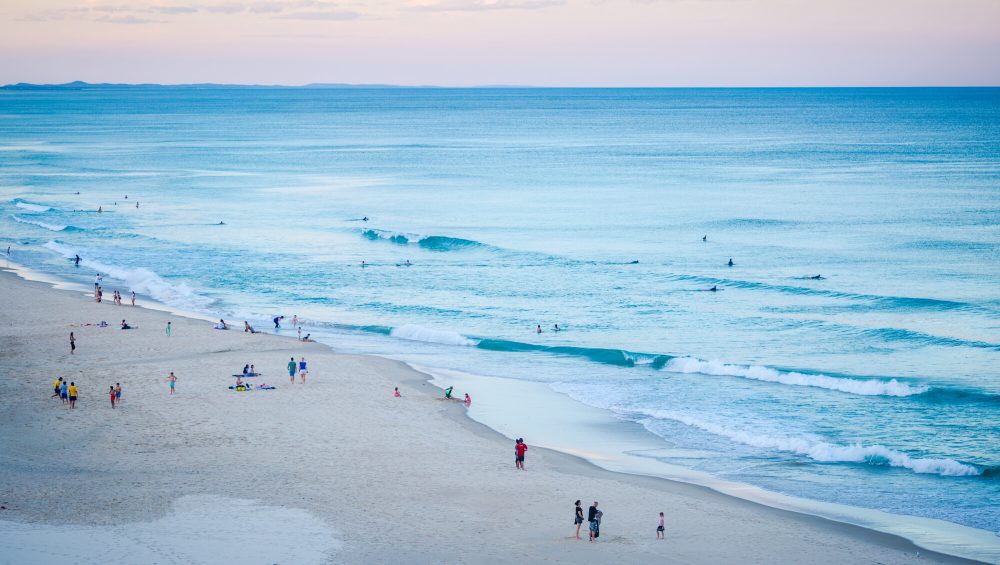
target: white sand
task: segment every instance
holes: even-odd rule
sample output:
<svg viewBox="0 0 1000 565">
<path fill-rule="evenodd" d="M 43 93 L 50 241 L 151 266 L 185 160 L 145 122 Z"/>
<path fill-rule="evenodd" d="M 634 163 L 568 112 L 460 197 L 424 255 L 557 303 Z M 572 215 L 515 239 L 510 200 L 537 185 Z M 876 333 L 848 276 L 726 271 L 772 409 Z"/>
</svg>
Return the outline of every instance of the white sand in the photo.
<svg viewBox="0 0 1000 565">
<path fill-rule="evenodd" d="M 4 302 L 0 312 L 0 496 L 0 555 L 40 555 L 54 544 L 71 552 L 71 561 L 136 562 L 125 554 L 109 555 L 102 544 L 64 544 L 80 537 L 111 537 L 143 556 L 174 550 L 157 562 L 329 563 L 536 563 L 678 562 L 683 563 L 921 563 L 959 560 L 917 549 L 901 538 L 739 500 L 696 486 L 611 472 L 564 454 L 535 447 L 528 451 L 527 472 L 513 471 L 512 446 L 505 438 L 465 417 L 463 406 L 439 400 L 440 391 L 402 363 L 375 357 L 338 355 L 321 345 L 266 335 L 214 330 L 205 322 L 140 308 L 94 303 L 87 297 L 0 273 Z M 605 514 L 600 543 L 572 540 L 572 502 L 579 498 L 586 504 L 598 499 Z M 251 361 L 278 390 L 238 393 L 228 390 L 232 374 Z M 251 545 L 228 529 L 198 541 L 190 532 L 243 514 L 257 539 Z M 75 411 L 48 397 L 56 375 L 74 380 L 82 393 Z M 289 385 L 284 366 L 292 355 L 306 357 L 311 371 L 306 385 Z M 130 331 L 72 325 L 124 318 L 140 327 Z M 121 381 L 126 399 L 113 411 L 105 391 Z M 667 540 L 654 540 L 656 513 L 667 514 Z M 167 372 L 178 375 L 178 395 L 168 396 Z M 262 544 L 284 555 L 283 560 L 251 549 Z M 76 332 L 78 352 L 69 356 L 68 332 Z M 29 525 L 41 535 L 31 535 L 10 522 Z M 172 320 L 172 338 L 164 336 L 165 321 Z M 302 524 L 300 534 L 290 534 L 288 524 Z M 404 398 L 392 398 L 392 386 L 399 386 Z M 220 501 L 209 513 L 205 497 Z M 256 500 L 260 506 L 240 506 L 240 500 Z"/>
</svg>

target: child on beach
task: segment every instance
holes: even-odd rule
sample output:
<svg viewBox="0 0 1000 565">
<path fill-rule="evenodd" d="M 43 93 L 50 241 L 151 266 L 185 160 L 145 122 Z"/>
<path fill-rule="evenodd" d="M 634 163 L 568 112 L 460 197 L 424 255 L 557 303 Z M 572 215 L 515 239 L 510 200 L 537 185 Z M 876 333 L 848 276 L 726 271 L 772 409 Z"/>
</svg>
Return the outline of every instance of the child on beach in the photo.
<svg viewBox="0 0 1000 565">
<path fill-rule="evenodd" d="M 287 366 L 291 384 L 294 384 L 294 381 L 296 369 L 296 363 L 293 356 L 291 357 L 289 362 Z"/>
<path fill-rule="evenodd" d="M 75 382 L 71 382 L 67 390 L 69 396 L 69 400 L 70 408 L 75 409 L 75 405 L 77 398 L 78 391 L 76 385 L 75 387 Z"/>
<path fill-rule="evenodd" d="M 63 380 L 60 376 L 53 384 L 53 389 L 54 389 L 53 393 L 51 397 L 56 398 L 60 397 Z"/>
<path fill-rule="evenodd" d="M 109 395 L 112 409 L 113 408 L 115 408 L 116 397 L 115 396 L 115 389 L 113 385 L 109 385 Z"/>
<path fill-rule="evenodd" d="M 664 513 L 660 511 L 659 516 L 659 520 L 658 525 L 656 531 L 656 539 L 664 539 Z"/>
<path fill-rule="evenodd" d="M 393 397 L 396 398 L 400 398 L 401 396 L 400 391 L 399 393 L 398 387 L 395 387 L 394 390 Z"/>
<path fill-rule="evenodd" d="M 516 469 L 525 470 L 524 463 L 525 453 L 528 448 L 524 442 L 522 438 L 517 438 L 515 446 L 515 459 Z"/>
<path fill-rule="evenodd" d="M 465 392 L 465 395 L 464 404 L 467 408 L 471 406 L 471 398 L 469 394 Z"/>
<path fill-rule="evenodd" d="M 68 390 L 68 381 L 64 380 L 63 381 L 60 387 L 60 396 L 63 404 L 68 403 L 68 397 L 69 399 Z"/>
<path fill-rule="evenodd" d="M 175 384 L 177 380 L 177 378 L 172 371 L 170 374 L 168 378 L 170 390 L 169 394 L 173 395 L 175 392 Z"/>
</svg>

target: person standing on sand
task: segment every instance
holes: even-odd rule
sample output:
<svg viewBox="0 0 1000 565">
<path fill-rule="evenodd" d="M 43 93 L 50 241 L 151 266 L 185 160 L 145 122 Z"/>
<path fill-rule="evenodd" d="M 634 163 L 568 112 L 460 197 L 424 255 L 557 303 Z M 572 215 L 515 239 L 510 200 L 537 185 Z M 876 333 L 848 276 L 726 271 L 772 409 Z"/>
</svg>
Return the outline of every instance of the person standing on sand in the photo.
<svg viewBox="0 0 1000 565">
<path fill-rule="evenodd" d="M 171 373 L 167 379 L 169 383 L 170 390 L 169 394 L 172 395 L 175 393 L 175 386 L 177 379 L 173 372 L 169 372 Z"/>
<path fill-rule="evenodd" d="M 116 398 L 115 394 L 115 390 L 113 385 L 109 385 L 109 394 L 110 398 L 111 406 L 114 410 L 115 406 Z"/>
<path fill-rule="evenodd" d="M 122 388 L 120 384 L 121 383 L 116 383 L 115 390 L 114 388 L 115 398 L 115 402 L 120 405 L 121 399 Z"/>
<path fill-rule="evenodd" d="M 299 364 L 300 383 L 304 385 L 307 372 L 307 364 L 303 356 L 302 358 L 301 356 Z"/>
<path fill-rule="evenodd" d="M 664 513 L 660 511 L 659 516 L 659 520 L 658 525 L 656 531 L 656 539 L 664 539 L 664 532 L 665 528 L 664 519 Z"/>
<path fill-rule="evenodd" d="M 293 327 L 297 327 L 298 325 L 298 321 L 297 314 L 294 314 L 292 320 L 292 325 Z"/>
<path fill-rule="evenodd" d="M 589 542 L 594 542 L 597 535 L 594 534 L 598 532 L 599 525 L 597 521 L 598 503 L 596 500 L 588 510 L 589 536 Z"/>
<path fill-rule="evenodd" d="M 134 308 L 135 304 L 136 295 L 134 291 L 135 290 L 131 291 L 131 304 Z"/>
<path fill-rule="evenodd" d="M 299 327 L 297 327 L 297 337 L 298 341 L 302 342 L 302 329 L 299 325 Z"/>
<path fill-rule="evenodd" d="M 171 322 L 169 321 L 168 320 L 165 331 L 167 337 L 170 337 L 171 335 Z"/>
<path fill-rule="evenodd" d="M 76 353 L 75 352 L 76 347 L 75 342 L 75 337 L 73 332 L 70 332 L 69 340 L 71 349 L 71 355 Z"/>
<path fill-rule="evenodd" d="M 583 522 L 583 513 L 580 499 L 574 502 L 575 508 L 574 524 L 576 528 L 575 536 L 577 540 L 581 539 L 580 534 L 580 528 Z"/>
<path fill-rule="evenodd" d="M 68 403 L 68 397 L 69 399 L 68 390 L 68 382 L 65 380 L 63 380 L 60 389 L 60 396 L 63 404 Z"/>
<path fill-rule="evenodd" d="M 69 397 L 69 403 L 71 409 L 75 409 L 75 405 L 78 397 L 78 391 L 76 385 L 75 387 L 75 382 L 71 382 L 67 390 Z"/>
<path fill-rule="evenodd" d="M 464 404 L 467 408 L 471 406 L 471 398 L 469 394 L 465 392 L 465 395 Z"/>
<path fill-rule="evenodd" d="M 520 470 L 525 470 L 524 463 L 525 453 L 528 449 L 522 438 L 518 438 L 516 442 L 515 448 L 516 460 L 516 468 Z"/>
<path fill-rule="evenodd" d="M 56 398 L 60 397 L 60 392 L 63 381 L 62 377 L 59 377 L 53 384 L 53 393 L 51 398 Z"/>
<path fill-rule="evenodd" d="M 296 363 L 293 356 L 291 357 L 289 362 L 287 366 L 291 384 L 294 384 L 294 380 L 296 371 Z"/>
</svg>

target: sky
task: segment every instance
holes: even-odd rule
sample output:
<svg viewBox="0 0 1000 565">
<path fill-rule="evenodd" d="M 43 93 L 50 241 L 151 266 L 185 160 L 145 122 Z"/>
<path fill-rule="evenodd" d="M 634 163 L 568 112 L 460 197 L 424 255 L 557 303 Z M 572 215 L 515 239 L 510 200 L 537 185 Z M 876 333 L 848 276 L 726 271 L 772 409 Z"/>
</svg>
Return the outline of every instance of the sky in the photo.
<svg viewBox="0 0 1000 565">
<path fill-rule="evenodd" d="M 463 86 L 478 85 L 597 86 L 951 86 L 1000 85 L 1000 0 L 1 0 L 0 5 L 0 83 L 114 82 L 282 84 L 333 83 Z"/>
</svg>

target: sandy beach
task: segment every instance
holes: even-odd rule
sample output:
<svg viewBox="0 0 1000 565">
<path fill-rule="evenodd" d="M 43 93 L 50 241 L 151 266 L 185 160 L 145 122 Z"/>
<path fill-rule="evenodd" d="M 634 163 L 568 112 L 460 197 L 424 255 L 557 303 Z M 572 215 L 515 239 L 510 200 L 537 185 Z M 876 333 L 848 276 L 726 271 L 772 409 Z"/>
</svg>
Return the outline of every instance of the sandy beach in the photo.
<svg viewBox="0 0 1000 565">
<path fill-rule="evenodd" d="M 1 272 L 0 357 L 0 563 L 67 563 L 71 562 L 246 563 L 640 563 L 899 563 L 964 562 L 957 558 L 922 550 L 902 538 L 741 500 L 692 485 L 607 471 L 565 454 L 529 446 L 525 473 L 513 470 L 513 441 L 467 418 L 462 403 L 445 401 L 426 376 L 399 362 L 371 356 L 342 355 L 319 343 L 301 343 L 292 338 L 239 330 L 215 331 L 209 322 L 145 308 L 96 303 L 84 293 L 56 289 Z M 585 509 L 596 499 L 604 513 L 600 540 L 593 544 L 573 538 L 573 502 L 579 498 Z M 253 363 L 275 390 L 238 393 L 227 388 L 245 363 Z M 60 376 L 75 382 L 81 393 L 75 410 L 50 397 L 53 379 Z M 290 384 L 285 367 L 291 356 L 309 363 L 307 383 Z M 123 402 L 113 410 L 106 391 L 115 383 L 123 385 Z M 658 512 L 666 513 L 666 540 L 654 539 Z M 170 395 L 166 378 L 171 371 L 178 377 L 176 394 Z M 69 332 L 75 333 L 77 350 L 70 355 Z M 122 318 L 137 329 L 118 330 Z"/>
</svg>

